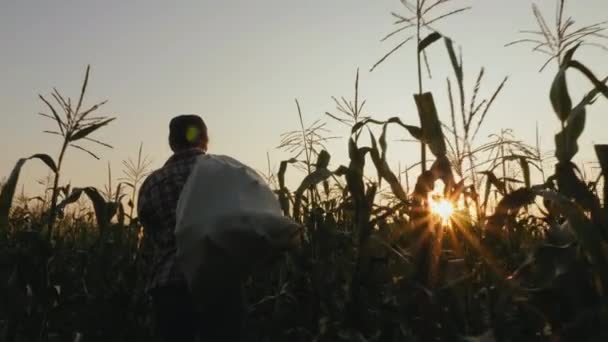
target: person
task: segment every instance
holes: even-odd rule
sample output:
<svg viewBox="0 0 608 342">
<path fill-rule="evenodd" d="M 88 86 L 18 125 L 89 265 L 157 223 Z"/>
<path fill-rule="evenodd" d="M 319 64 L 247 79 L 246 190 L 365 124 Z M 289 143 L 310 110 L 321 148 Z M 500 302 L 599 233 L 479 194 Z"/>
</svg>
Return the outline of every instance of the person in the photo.
<svg viewBox="0 0 608 342">
<path fill-rule="evenodd" d="M 238 341 L 240 337 L 242 313 L 242 301 L 239 283 L 222 289 L 223 293 L 209 294 L 202 311 L 194 302 L 176 258 L 176 241 L 175 236 L 176 210 L 180 194 L 195 164 L 198 157 L 206 153 L 209 141 L 207 127 L 202 118 L 197 115 L 181 115 L 172 119 L 169 126 L 169 143 L 173 154 L 161 168 L 151 173 L 143 183 L 139 193 L 138 208 L 138 216 L 144 230 L 144 240 L 153 247 L 151 272 L 145 291 L 151 295 L 156 333 L 163 341 L 196 341 L 198 337 L 202 341 Z"/>
</svg>

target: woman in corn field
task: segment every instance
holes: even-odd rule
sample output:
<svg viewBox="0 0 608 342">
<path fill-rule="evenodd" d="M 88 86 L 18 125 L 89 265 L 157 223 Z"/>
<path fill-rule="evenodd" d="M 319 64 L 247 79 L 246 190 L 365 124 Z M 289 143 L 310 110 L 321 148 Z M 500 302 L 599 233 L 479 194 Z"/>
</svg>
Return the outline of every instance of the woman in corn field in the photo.
<svg viewBox="0 0 608 342">
<path fill-rule="evenodd" d="M 193 298 L 186 284 L 184 276 L 176 261 L 176 242 L 175 237 L 176 209 L 180 194 L 199 156 L 206 153 L 209 138 L 206 125 L 198 115 L 180 115 L 170 121 L 169 145 L 174 153 L 161 168 L 150 174 L 143 184 L 139 194 L 138 213 L 140 221 L 144 228 L 145 239 L 153 248 L 153 263 L 146 288 L 152 299 L 156 333 L 163 341 L 194 341 L 199 337 L 204 341 L 238 341 L 241 329 L 241 320 L 243 308 L 239 282 L 228 284 L 221 291 L 225 293 L 212 293 L 205 297 L 204 310 L 198 310 L 193 302 Z"/>
</svg>

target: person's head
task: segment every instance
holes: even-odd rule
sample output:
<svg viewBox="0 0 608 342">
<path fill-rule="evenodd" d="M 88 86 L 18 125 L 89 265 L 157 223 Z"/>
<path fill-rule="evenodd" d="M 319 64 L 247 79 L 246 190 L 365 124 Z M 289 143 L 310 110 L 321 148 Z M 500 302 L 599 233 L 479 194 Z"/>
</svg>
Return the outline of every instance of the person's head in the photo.
<svg viewBox="0 0 608 342">
<path fill-rule="evenodd" d="M 200 148 L 207 152 L 207 146 L 209 141 L 207 127 L 201 117 L 197 115 L 180 115 L 173 118 L 170 123 L 169 145 L 174 153 L 193 148 Z"/>
</svg>

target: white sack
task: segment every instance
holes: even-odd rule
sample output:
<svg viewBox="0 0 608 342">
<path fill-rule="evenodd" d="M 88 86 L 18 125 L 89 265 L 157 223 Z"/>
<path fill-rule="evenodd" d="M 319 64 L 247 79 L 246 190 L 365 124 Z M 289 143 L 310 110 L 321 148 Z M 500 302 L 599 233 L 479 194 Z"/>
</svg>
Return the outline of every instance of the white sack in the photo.
<svg viewBox="0 0 608 342">
<path fill-rule="evenodd" d="M 177 259 L 186 277 L 189 287 L 197 292 L 202 291 L 200 283 L 220 282 L 228 276 L 241 275 L 256 265 L 299 243 L 300 226 L 288 218 L 284 217 L 277 198 L 263 179 L 252 169 L 230 157 L 218 155 L 201 155 L 197 160 L 180 196 L 176 213 L 176 225 Z"/>
</svg>

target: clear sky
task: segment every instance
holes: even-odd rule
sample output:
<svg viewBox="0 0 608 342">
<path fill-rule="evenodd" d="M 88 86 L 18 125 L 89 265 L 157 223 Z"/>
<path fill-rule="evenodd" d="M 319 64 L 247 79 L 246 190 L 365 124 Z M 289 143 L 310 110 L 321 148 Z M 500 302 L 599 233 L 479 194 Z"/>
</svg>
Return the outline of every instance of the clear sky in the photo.
<svg viewBox="0 0 608 342">
<path fill-rule="evenodd" d="M 68 1 L 0 0 L 0 116 L 0 177 L 8 175 L 17 158 L 41 152 L 57 155 L 59 147 L 58 138 L 40 133 L 54 124 L 35 114 L 46 109 L 37 98 L 38 93 L 49 94 L 54 86 L 70 97 L 77 97 L 86 64 L 93 65 L 87 102 L 110 99 L 101 112 L 117 117 L 116 121 L 94 136 L 115 145 L 113 150 L 94 147 L 103 160 L 97 161 L 77 150 L 71 150 L 67 157 L 64 181 L 71 181 L 74 186 L 101 185 L 106 181 L 106 165 L 110 162 L 116 175 L 120 172 L 121 160 L 135 155 L 140 141 L 158 167 L 168 156 L 167 129 L 169 118 L 180 113 L 199 113 L 207 122 L 211 132 L 212 152 L 231 155 L 259 169 L 266 169 L 266 152 L 275 164 L 288 156 L 276 149 L 281 133 L 299 127 L 294 98 L 300 99 L 306 123 L 322 118 L 325 111 L 335 109 L 330 96 L 352 96 L 355 70 L 361 68 L 361 93 L 368 101 L 367 114 L 380 119 L 399 115 L 405 123 L 419 124 L 412 96 L 416 89 L 414 50 L 408 46 L 371 74 L 368 69 L 398 41 L 380 43 L 379 39 L 393 28 L 390 11 L 405 12 L 399 0 L 206 0 L 176 1 L 142 0 Z M 484 137 L 503 128 L 514 128 L 518 138 L 534 139 L 536 121 L 540 126 L 544 148 L 550 149 L 558 124 L 548 101 L 548 89 L 555 70 L 554 65 L 542 74 L 537 73 L 544 57 L 531 53 L 527 45 L 505 48 L 504 44 L 519 37 L 517 30 L 536 28 L 529 0 L 474 0 L 461 2 L 474 6 L 470 12 L 446 21 L 439 27 L 463 47 L 468 89 L 472 89 L 476 72 L 482 66 L 487 67 L 484 88 L 488 93 L 508 74 L 510 80 L 480 135 Z M 435 94 L 442 119 L 448 120 L 445 77 L 452 74 L 443 44 L 430 48 L 434 79 L 425 84 Z M 592 143 L 606 143 L 607 102 L 602 98 L 590 112 L 581 147 L 583 159 L 593 160 Z M 570 1 L 569 11 L 580 24 L 608 20 L 608 1 L 604 0 Z M 608 73 L 607 52 L 586 47 L 577 57 L 603 78 Z M 391 162 L 412 163 L 419 158 L 417 145 L 395 142 L 391 147 Z M 336 164 L 346 159 L 346 140 L 342 138 L 329 145 Z M 25 167 L 23 183 L 45 176 L 44 168 L 36 162 Z M 577 77 L 570 77 L 576 95 L 591 86 Z M 554 11 L 554 0 L 538 0 L 552 19 Z M 346 136 L 347 130 L 331 122 L 332 134 Z M 390 139 L 410 138 L 395 129 Z"/>
</svg>

